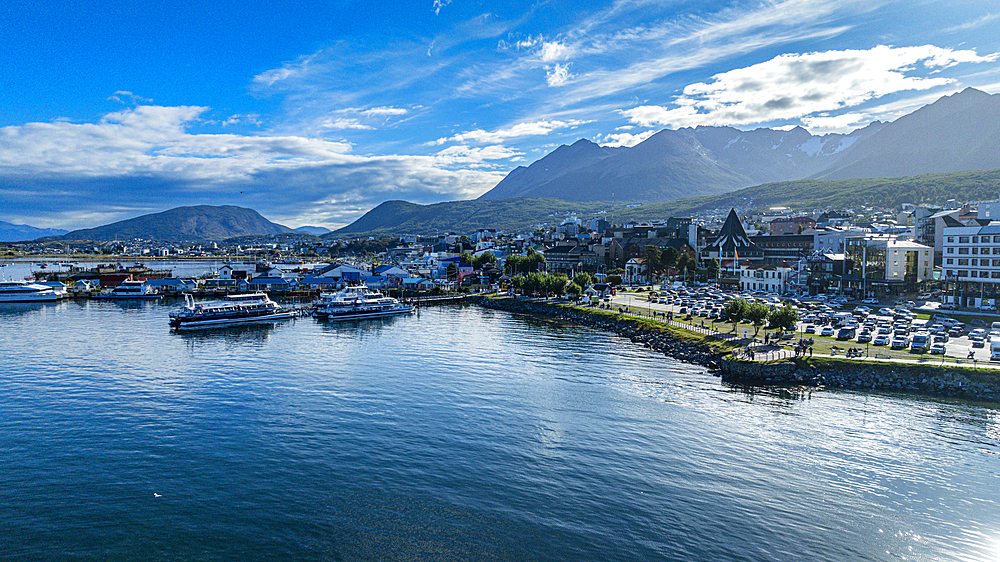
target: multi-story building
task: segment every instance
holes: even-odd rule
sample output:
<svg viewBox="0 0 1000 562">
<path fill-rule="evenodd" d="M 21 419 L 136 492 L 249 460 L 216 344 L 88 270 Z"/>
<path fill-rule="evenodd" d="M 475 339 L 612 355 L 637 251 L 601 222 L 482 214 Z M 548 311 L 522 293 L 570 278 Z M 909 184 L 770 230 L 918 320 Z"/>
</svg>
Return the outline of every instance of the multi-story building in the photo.
<svg viewBox="0 0 1000 562">
<path fill-rule="evenodd" d="M 933 248 L 916 242 L 901 240 L 891 235 L 877 235 L 873 234 L 862 238 L 853 238 L 846 241 L 846 258 L 853 263 L 853 271 L 844 279 L 851 281 L 865 295 L 899 295 L 903 293 L 916 291 L 920 284 L 930 279 L 933 272 Z"/>
<path fill-rule="evenodd" d="M 789 290 L 788 279 L 794 270 L 786 261 L 778 265 L 762 264 L 755 264 L 745 261 L 740 264 L 739 272 L 740 286 L 741 291 L 752 291 L 779 294 L 784 294 Z"/>
<path fill-rule="evenodd" d="M 773 235 L 791 235 L 798 234 L 808 229 L 815 228 L 816 224 L 816 220 L 810 217 L 803 216 L 797 217 L 783 217 L 772 220 L 769 224 L 768 231 Z"/>
<path fill-rule="evenodd" d="M 985 300 L 992 305 L 1000 295 L 1000 221 L 990 221 L 986 219 L 974 219 L 963 223 L 951 219 L 943 230 L 943 250 L 942 267 L 944 278 L 950 284 L 947 302 L 957 302 L 961 306 L 978 306 Z"/>
<path fill-rule="evenodd" d="M 778 235 L 772 234 L 770 235 L 754 236 L 750 237 L 750 241 L 763 250 L 763 260 L 765 264 L 777 265 L 782 262 L 795 263 L 813 252 L 814 234 L 794 234 Z"/>
</svg>

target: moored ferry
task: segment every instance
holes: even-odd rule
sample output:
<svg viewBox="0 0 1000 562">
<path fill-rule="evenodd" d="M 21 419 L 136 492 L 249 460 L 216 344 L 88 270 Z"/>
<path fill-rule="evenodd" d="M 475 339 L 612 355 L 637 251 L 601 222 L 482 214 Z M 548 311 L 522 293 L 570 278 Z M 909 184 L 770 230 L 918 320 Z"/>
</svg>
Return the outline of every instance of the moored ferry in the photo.
<svg viewBox="0 0 1000 562">
<path fill-rule="evenodd" d="M 319 319 L 328 320 L 349 320 L 385 317 L 411 313 L 414 309 L 413 305 L 404 303 L 361 284 L 347 287 L 336 293 L 326 293 L 321 295 L 320 299 L 316 302 L 313 314 Z"/>
<path fill-rule="evenodd" d="M 146 284 L 145 281 L 127 279 L 111 290 L 96 294 L 91 298 L 108 300 L 121 299 L 158 299 L 162 297 L 154 288 Z"/>
<path fill-rule="evenodd" d="M 21 302 L 54 302 L 66 297 L 67 295 L 65 290 L 61 290 L 53 287 L 26 281 L 0 280 L 0 303 Z"/>
<path fill-rule="evenodd" d="M 200 303 L 195 303 L 192 295 L 184 293 L 185 304 L 179 312 L 169 314 L 170 325 L 178 330 L 201 329 L 282 320 L 297 316 L 297 311 L 284 308 L 273 301 L 264 293 L 255 293 L 227 295 L 224 300 Z"/>
</svg>

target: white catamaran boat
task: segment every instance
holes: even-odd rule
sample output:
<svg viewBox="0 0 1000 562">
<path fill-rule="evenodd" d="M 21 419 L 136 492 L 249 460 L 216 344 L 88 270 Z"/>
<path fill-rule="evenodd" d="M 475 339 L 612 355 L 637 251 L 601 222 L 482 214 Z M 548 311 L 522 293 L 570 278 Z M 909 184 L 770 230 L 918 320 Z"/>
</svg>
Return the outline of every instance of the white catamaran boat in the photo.
<svg viewBox="0 0 1000 562">
<path fill-rule="evenodd" d="M 280 306 L 263 293 L 251 293 L 247 294 L 227 295 L 224 300 L 201 303 L 195 303 L 191 294 L 184 294 L 185 306 L 178 312 L 170 314 L 170 325 L 179 330 L 201 329 L 281 320 L 295 317 L 298 312 Z"/>
<path fill-rule="evenodd" d="M 332 320 L 348 320 L 384 317 L 411 313 L 414 309 L 413 305 L 401 303 L 395 298 L 385 296 L 385 295 L 362 284 L 354 286 L 349 286 L 336 293 L 324 293 L 315 304 L 314 314 L 317 318 Z"/>
<path fill-rule="evenodd" d="M 145 284 L 145 281 L 126 279 L 112 290 L 96 294 L 91 298 L 108 300 L 121 299 L 158 299 L 163 296 L 158 294 L 154 288 Z"/>
<path fill-rule="evenodd" d="M 67 291 L 36 283 L 31 283 L 24 281 L 2 280 L 0 283 L 0 303 L 11 302 L 54 302 L 66 297 Z"/>
</svg>

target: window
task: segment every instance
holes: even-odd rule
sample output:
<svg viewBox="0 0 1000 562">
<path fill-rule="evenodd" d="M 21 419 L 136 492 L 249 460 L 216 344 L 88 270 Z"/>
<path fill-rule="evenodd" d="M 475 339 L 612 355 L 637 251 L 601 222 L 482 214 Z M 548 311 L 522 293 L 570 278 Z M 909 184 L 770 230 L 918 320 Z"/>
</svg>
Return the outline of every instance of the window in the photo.
<svg viewBox="0 0 1000 562">
<path fill-rule="evenodd" d="M 969 276 L 969 272 L 966 270 L 958 270 L 957 275 L 959 277 L 967 277 Z"/>
<path fill-rule="evenodd" d="M 977 243 L 978 240 L 976 236 L 972 236 L 974 237 L 971 237 L 971 243 Z"/>
<path fill-rule="evenodd" d="M 961 248 L 959 248 L 959 254 L 969 254 L 969 248 L 965 247 Z"/>
<path fill-rule="evenodd" d="M 947 253 L 951 254 L 954 253 L 954 248 L 950 247 L 947 248 Z"/>
<path fill-rule="evenodd" d="M 972 254 L 976 255 L 980 252 L 978 252 L 979 248 L 978 247 L 974 247 L 970 249 L 972 250 Z"/>
<path fill-rule="evenodd" d="M 948 265 L 952 265 L 954 260 L 952 258 L 948 258 L 947 260 L 946 258 L 946 264 Z"/>
<path fill-rule="evenodd" d="M 960 236 L 959 239 L 959 243 L 969 243 L 969 237 L 967 236 Z"/>
<path fill-rule="evenodd" d="M 953 236 L 949 236 L 948 238 L 947 236 L 947 242 L 952 243 L 954 243 L 954 238 Z"/>
<path fill-rule="evenodd" d="M 1000 243 L 1000 235 L 994 235 L 993 238 L 993 242 L 996 243 Z"/>
<path fill-rule="evenodd" d="M 987 271 L 980 271 L 979 273 L 979 277 L 982 278 L 986 278 L 989 276 L 989 272 Z"/>
<path fill-rule="evenodd" d="M 992 266 L 996 267 L 1000 267 L 1000 259 L 996 259 L 992 260 Z"/>
<path fill-rule="evenodd" d="M 978 264 L 978 260 L 976 259 L 972 259 L 970 265 L 975 266 L 979 265 Z"/>
<path fill-rule="evenodd" d="M 1000 255 L 1000 247 L 994 247 L 993 250 L 993 254 L 996 255 Z"/>
<path fill-rule="evenodd" d="M 1000 279 L 1000 271 L 995 271 L 991 272 L 991 278 L 996 279 Z"/>
<path fill-rule="evenodd" d="M 969 259 L 967 258 L 962 258 L 958 260 L 958 265 L 962 266 L 966 266 L 969 265 Z"/>
</svg>

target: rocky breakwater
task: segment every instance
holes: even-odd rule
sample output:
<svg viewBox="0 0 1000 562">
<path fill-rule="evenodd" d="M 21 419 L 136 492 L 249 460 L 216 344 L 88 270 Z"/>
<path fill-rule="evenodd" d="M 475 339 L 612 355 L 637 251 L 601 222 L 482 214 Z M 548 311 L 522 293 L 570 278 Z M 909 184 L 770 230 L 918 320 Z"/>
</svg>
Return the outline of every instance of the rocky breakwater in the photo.
<svg viewBox="0 0 1000 562">
<path fill-rule="evenodd" d="M 611 332 L 670 357 L 716 370 L 720 368 L 724 354 L 708 344 L 678 338 L 665 329 L 656 329 L 629 317 L 596 311 L 580 310 L 548 302 L 527 299 L 489 298 L 484 297 L 475 301 L 482 307 L 562 321 Z"/>
<path fill-rule="evenodd" d="M 781 362 L 762 363 L 734 360 L 727 357 L 721 361 L 721 372 L 723 380 L 734 383 L 763 386 L 805 385 L 857 390 L 915 394 L 989 402 L 1000 402 L 1000 371 L 994 370 L 931 365 L 917 365 L 902 363 L 797 358 Z"/>
</svg>

